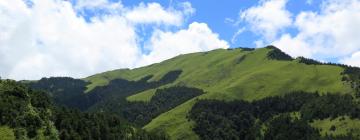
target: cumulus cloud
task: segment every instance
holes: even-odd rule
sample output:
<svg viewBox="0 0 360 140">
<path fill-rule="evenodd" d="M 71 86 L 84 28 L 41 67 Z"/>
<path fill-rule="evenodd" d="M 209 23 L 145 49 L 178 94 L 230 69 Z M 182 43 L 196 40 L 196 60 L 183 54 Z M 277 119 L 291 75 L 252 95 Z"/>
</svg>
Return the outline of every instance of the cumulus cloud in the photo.
<svg viewBox="0 0 360 140">
<path fill-rule="evenodd" d="M 173 24 L 177 25 L 182 23 L 181 18 L 182 20 L 182 16 L 180 12 L 175 12 L 175 15 L 172 14 L 174 13 L 169 13 L 163 9 L 163 8 L 160 4 L 156 3 L 150 3 L 146 5 L 142 3 L 141 3 L 139 7 L 133 8 L 135 9 L 129 12 L 124 16 L 130 21 L 136 23 L 153 23 L 155 22 L 159 24 L 162 23 Z"/>
<path fill-rule="evenodd" d="M 293 37 L 290 37 L 286 34 L 281 37 L 279 41 L 275 41 L 275 44 L 288 44 L 285 48 L 283 45 L 282 49 L 289 53 L 294 54 L 291 50 L 297 51 L 299 52 L 304 51 L 304 55 L 315 58 L 327 60 L 325 59 L 343 58 L 357 52 L 360 48 L 360 41 L 358 38 L 360 35 L 360 27 L 358 26 L 360 23 L 360 1 L 356 0 L 348 0 L 344 1 L 336 0 L 332 0 L 324 3 L 323 4 L 320 12 L 311 12 L 313 11 L 302 12 L 297 16 L 294 25 L 300 32 Z M 282 38 L 288 38 L 287 40 L 283 40 Z M 313 51 L 305 51 L 310 49 Z"/>
<path fill-rule="evenodd" d="M 286 10 L 286 6 L 287 0 L 262 0 L 258 6 L 255 6 L 245 10 L 240 13 L 240 17 L 242 21 L 248 22 L 252 31 L 263 36 L 267 40 L 271 40 L 275 38 L 278 34 L 281 31 L 285 28 L 291 25 L 292 23 L 291 13 L 290 12 Z"/>
<path fill-rule="evenodd" d="M 287 34 L 283 35 L 282 35 L 280 39 L 273 42 L 272 44 L 276 46 L 280 49 L 285 51 L 287 53 L 294 57 L 300 57 L 298 56 L 309 57 L 313 57 L 311 56 L 312 52 L 312 48 L 310 48 L 310 45 L 306 42 L 302 40 L 304 39 L 300 36 L 294 37 L 296 38 L 291 37 L 291 35 Z M 264 46 L 263 44 L 262 46 Z"/>
<path fill-rule="evenodd" d="M 223 40 L 220 40 L 218 34 L 212 32 L 210 28 L 204 23 L 200 23 L 194 22 L 189 25 L 188 29 L 184 29 L 176 32 L 166 32 L 159 30 L 155 32 L 151 39 L 150 43 L 146 47 L 150 50 L 149 54 L 143 56 L 142 63 L 141 61 L 140 65 L 144 65 L 156 62 L 159 62 L 163 60 L 168 59 L 176 55 L 180 54 L 184 54 L 194 52 L 198 52 L 220 48 L 230 48 L 227 42 Z"/>
<path fill-rule="evenodd" d="M 302 11 L 296 15 L 292 15 L 286 8 L 287 0 L 262 0 L 260 4 L 252 7 L 240 13 L 240 21 L 249 24 L 253 33 L 261 35 L 262 38 L 253 43 L 262 45 L 267 44 L 273 44 L 293 56 L 303 56 L 317 59 L 325 61 L 328 60 L 342 60 L 338 62 L 360 66 L 356 61 L 360 61 L 358 54 L 360 50 L 360 41 L 358 38 L 360 35 L 360 12 L 360 0 L 333 0 L 323 1 L 319 7 L 319 11 Z M 297 30 L 291 34 L 286 32 L 290 28 Z M 309 5 L 312 1 L 308 1 Z"/>
<path fill-rule="evenodd" d="M 153 61 L 147 61 L 147 55 L 142 52 L 142 48 L 139 44 L 140 35 L 136 32 L 137 28 L 136 24 L 163 24 L 176 26 L 184 22 L 183 19 L 191 13 L 191 5 L 183 3 L 185 6 L 179 10 L 174 9 L 166 9 L 155 3 L 143 4 L 133 7 L 126 7 L 119 3 L 112 3 L 102 0 L 97 0 L 92 3 L 87 0 L 79 0 L 76 6 L 67 1 L 59 0 L 33 0 L 33 4 L 30 8 L 21 0 L 1 0 L 0 5 L 0 73 L 2 77 L 17 79 L 38 79 L 45 76 L 63 76 L 84 77 L 96 73 L 119 68 L 133 68 L 137 66 L 143 66 L 139 63 L 148 64 L 160 61 L 166 58 L 175 56 L 184 52 L 199 51 L 204 51 L 216 48 L 202 45 L 204 44 L 192 46 L 201 48 L 190 49 L 185 46 L 176 45 L 170 46 L 156 46 L 163 45 L 161 34 L 169 34 L 165 37 L 177 36 L 178 32 L 184 32 L 187 30 L 194 33 L 193 28 L 185 29 L 173 33 L 159 28 L 153 36 L 149 48 L 152 48 L 148 55 L 153 54 L 159 50 L 156 48 L 168 49 L 173 50 L 171 54 L 163 53 L 155 53 L 160 56 L 148 57 L 153 59 Z M 97 10 L 95 9 L 101 7 L 103 9 L 111 11 L 115 8 L 116 13 L 107 13 L 103 15 L 96 15 L 91 18 L 91 22 L 86 21 L 81 13 L 84 8 Z M 209 28 L 194 28 L 197 29 L 204 29 L 205 31 L 197 34 L 201 41 L 208 36 L 207 40 L 211 42 L 215 42 L 219 40 L 215 33 L 212 33 Z M 150 13 L 159 15 L 151 17 L 142 16 L 141 14 L 149 14 L 135 11 L 146 11 Z M 192 41 L 198 44 L 198 39 L 194 38 L 187 38 L 182 41 L 190 43 Z M 127 16 L 130 13 L 137 13 L 139 17 L 132 19 Z"/>
<path fill-rule="evenodd" d="M 1 63 L 6 63 L 7 68 L 3 68 L 1 73 L 7 77 L 17 79 L 24 78 L 28 79 L 39 78 L 42 76 L 59 75 L 80 77 L 90 73 L 101 71 L 107 69 L 113 69 L 119 67 L 132 67 L 140 54 L 140 50 L 136 46 L 136 35 L 133 27 L 129 25 L 125 19 L 119 16 L 113 17 L 108 17 L 88 23 L 81 17 L 77 16 L 69 2 L 61 1 L 37 0 L 31 9 L 22 5 L 23 11 L 27 11 L 27 13 L 22 13 L 22 16 L 10 16 L 6 18 L 10 22 L 1 22 L 2 26 L 8 24 L 14 25 L 11 27 L 6 27 L 9 38 L 1 41 L 1 54 L 6 59 L 0 59 Z M 10 14 L 14 11 L 20 11 L 17 9 L 1 8 L 4 15 Z M 13 0 L 8 5 L 13 6 Z M 24 3 L 18 2 L 19 6 Z"/>
<path fill-rule="evenodd" d="M 348 65 L 356 66 L 360 66 L 360 51 L 358 51 L 354 53 L 349 57 L 344 58 L 339 61 L 341 62 Z"/>
<path fill-rule="evenodd" d="M 125 14 L 125 16 L 130 22 L 137 23 L 155 23 L 159 24 L 180 25 L 184 22 L 184 17 L 186 17 L 186 15 L 191 14 L 195 11 L 194 10 L 188 2 L 186 2 L 180 6 L 184 7 L 183 11 L 177 11 L 170 8 L 168 11 L 161 6 L 160 4 L 156 3 L 147 3 L 149 4 L 140 3 L 140 5 L 132 9 Z"/>
</svg>

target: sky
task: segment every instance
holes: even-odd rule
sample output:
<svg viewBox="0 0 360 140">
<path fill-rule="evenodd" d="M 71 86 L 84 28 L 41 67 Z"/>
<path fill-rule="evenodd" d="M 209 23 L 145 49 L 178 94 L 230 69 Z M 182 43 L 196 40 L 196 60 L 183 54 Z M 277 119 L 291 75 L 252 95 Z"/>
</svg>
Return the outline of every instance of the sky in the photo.
<svg viewBox="0 0 360 140">
<path fill-rule="evenodd" d="M 0 77 L 20 80 L 31 80 L 54 76 L 68 76 L 78 78 L 83 78 L 98 73 L 121 68 L 136 68 L 159 62 L 182 54 L 220 49 L 241 47 L 260 48 L 271 44 L 276 46 L 293 57 L 303 56 L 326 62 L 342 63 L 354 66 L 360 66 L 360 0 L 239 0 L 228 0 L 224 1 L 212 0 L 201 1 L 197 0 L 190 1 L 184 0 L 148 0 L 144 1 L 136 0 L 0 0 Z"/>
</svg>

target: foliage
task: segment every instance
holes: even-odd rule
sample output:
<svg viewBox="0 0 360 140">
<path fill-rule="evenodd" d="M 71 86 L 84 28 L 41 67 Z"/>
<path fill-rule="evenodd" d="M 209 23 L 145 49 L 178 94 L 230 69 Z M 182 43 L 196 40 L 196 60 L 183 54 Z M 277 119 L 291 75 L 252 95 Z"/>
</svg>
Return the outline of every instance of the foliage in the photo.
<svg viewBox="0 0 360 140">
<path fill-rule="evenodd" d="M 286 140 L 290 139 L 295 140 L 318 140 L 320 139 L 320 135 L 318 131 L 310 126 L 306 121 L 295 118 L 294 120 L 289 114 L 281 114 L 283 115 L 278 116 L 273 119 L 269 121 L 268 125 L 267 130 L 264 135 L 264 139 L 267 140 Z"/>
<path fill-rule="evenodd" d="M 269 97 L 259 100 L 252 102 L 253 106 L 255 106 L 254 114 L 255 114 L 260 120 L 265 121 L 271 118 L 275 115 L 282 113 L 291 112 L 297 111 L 301 109 L 301 107 L 309 101 L 319 97 L 319 93 L 309 93 L 298 91 L 300 92 L 294 92 L 286 94 L 283 97 L 279 96 Z"/>
<path fill-rule="evenodd" d="M 16 139 L 53 139 L 51 140 L 61 139 L 65 140 L 72 139 L 76 140 L 89 139 L 101 139 L 108 140 L 127 139 L 158 140 L 167 139 L 167 136 L 163 133 L 159 132 L 155 133 L 148 133 L 131 125 L 117 116 L 105 113 L 86 113 L 71 109 L 55 107 L 51 101 L 47 93 L 30 89 L 14 81 L 10 80 L 0 81 L 0 126 L 8 126 L 15 131 L 13 132 Z"/>
<path fill-rule="evenodd" d="M 345 69 L 351 68 L 351 69 L 355 67 L 353 67 L 348 65 L 336 63 L 330 62 L 321 62 L 313 59 L 302 57 L 304 56 L 299 56 L 301 57 L 297 57 L 297 59 L 299 63 L 303 63 L 309 65 L 323 65 L 336 66 L 345 68 L 344 72 L 345 71 L 348 71 Z"/>
<path fill-rule="evenodd" d="M 267 54 L 268 59 L 276 60 L 280 60 L 289 61 L 293 60 L 293 58 L 287 54 L 283 52 L 279 49 L 274 46 L 270 45 L 270 46 L 265 47 L 272 50 Z"/>
<path fill-rule="evenodd" d="M 238 49 L 244 51 L 252 51 L 256 49 L 254 48 L 240 47 L 236 47 L 238 48 L 229 48 L 226 50 L 234 50 Z"/>
<path fill-rule="evenodd" d="M 350 95 L 328 94 L 320 96 L 318 93 L 294 92 L 283 96 L 269 97 L 251 102 L 244 101 L 242 100 L 227 102 L 216 100 L 199 100 L 193 107 L 189 114 L 189 118 L 195 121 L 195 126 L 193 130 L 199 135 L 201 139 L 272 139 L 281 140 L 292 139 L 297 140 L 320 139 L 320 135 L 319 130 L 311 127 L 309 123 L 310 122 L 316 119 L 334 118 L 339 116 L 348 115 L 354 118 L 360 118 L 359 114 L 360 108 L 355 101 Z M 290 115 L 293 112 L 300 112 L 300 117 L 294 117 Z M 266 128 L 262 138 L 261 132 L 265 130 L 261 126 L 266 126 Z M 326 136 L 330 138 L 337 138 L 330 136 Z"/>
<path fill-rule="evenodd" d="M 342 80 L 347 82 L 350 83 L 351 87 L 354 89 L 356 97 L 360 97 L 360 68 L 356 67 L 346 66 L 343 72 L 342 73 L 343 77 Z"/>
<path fill-rule="evenodd" d="M 324 64 L 316 60 L 303 57 L 299 57 L 297 58 L 299 61 L 299 63 L 303 63 L 309 65 L 320 65 Z"/>
<path fill-rule="evenodd" d="M 199 135 L 201 139 L 255 139 L 256 131 L 251 131 L 254 127 L 255 122 L 255 118 L 252 113 L 254 109 L 249 102 L 243 101 L 236 101 L 227 103 L 225 102 L 213 100 L 201 100 L 195 104 L 189 115 L 189 117 L 197 123 L 193 130 Z"/>
<path fill-rule="evenodd" d="M 165 135 L 150 134 L 141 129 L 137 129 L 128 124 L 123 120 L 116 116 L 110 114 L 98 113 L 83 113 L 79 111 L 70 109 L 60 108 L 55 111 L 55 117 L 54 119 L 55 125 L 59 132 L 59 137 L 64 140 L 73 139 L 95 139 L 110 140 L 127 139 L 131 140 L 131 139 L 154 140 L 160 140 L 167 139 L 167 136 Z"/>
<path fill-rule="evenodd" d="M 49 119 L 51 115 L 49 111 L 51 105 L 50 98 L 41 95 L 45 95 L 43 92 L 35 91 L 29 89 L 22 85 L 18 84 L 14 81 L 10 80 L 0 81 L 0 125 L 4 125 L 9 126 L 15 130 L 15 137 L 18 139 L 22 137 L 26 137 L 33 138 L 41 134 L 37 131 L 44 126 L 50 123 Z M 46 137 L 52 134 L 44 134 Z M 21 133 L 19 132 L 21 129 Z"/>
<path fill-rule="evenodd" d="M 70 78 L 71 77 L 52 77 L 50 78 L 43 78 L 38 81 L 34 82 L 31 82 L 27 84 L 30 87 L 34 89 L 39 90 L 47 91 L 50 95 L 56 104 L 60 105 L 64 105 L 66 106 L 72 103 L 74 98 L 81 96 L 84 92 L 86 88 L 85 87 L 88 83 L 82 80 Z"/>
<path fill-rule="evenodd" d="M 300 110 L 303 119 L 308 120 L 320 119 L 331 118 L 335 118 L 339 116 L 349 115 L 355 118 L 359 118 L 360 116 L 360 106 L 354 101 L 352 96 L 350 95 L 329 94 L 325 96 L 321 96 L 308 101 Z"/>
</svg>

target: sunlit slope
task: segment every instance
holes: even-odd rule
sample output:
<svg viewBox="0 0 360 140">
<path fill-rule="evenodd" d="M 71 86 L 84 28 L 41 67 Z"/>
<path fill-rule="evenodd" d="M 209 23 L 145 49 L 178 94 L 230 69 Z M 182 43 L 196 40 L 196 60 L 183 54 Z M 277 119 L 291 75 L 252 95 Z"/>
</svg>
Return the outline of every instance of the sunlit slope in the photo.
<svg viewBox="0 0 360 140">
<path fill-rule="evenodd" d="M 269 60 L 266 54 L 274 48 L 262 48 L 251 51 L 246 49 L 224 50 L 216 50 L 208 52 L 183 55 L 174 58 L 163 62 L 145 67 L 132 70 L 120 70 L 108 72 L 92 76 L 84 79 L 93 83 L 88 86 L 89 90 L 94 87 L 107 84 L 110 79 L 123 78 L 131 80 L 136 80 L 148 75 L 155 75 L 151 80 L 157 80 L 166 73 L 172 70 L 182 70 L 183 72 L 177 80 L 170 85 L 164 87 L 178 84 L 201 88 L 208 93 L 203 95 L 198 98 L 206 98 L 226 100 L 243 99 L 250 100 L 263 98 L 269 96 L 280 95 L 288 92 L 301 90 L 310 92 L 313 91 L 337 93 L 348 93 L 352 91 L 350 87 L 342 82 L 340 73 L 344 70 L 339 66 L 321 65 L 308 65 L 300 63 L 296 60 L 291 61 Z M 191 129 L 192 123 L 185 118 L 187 114 L 196 100 L 192 99 L 177 107 L 167 112 L 160 115 L 143 128 L 150 131 L 160 129 L 165 130 L 173 139 L 190 138 L 197 139 L 197 137 Z M 148 101 L 156 90 L 151 88 L 150 90 L 128 97 L 129 101 L 138 100 Z"/>
<path fill-rule="evenodd" d="M 5 140 L 14 140 L 15 138 L 14 133 L 12 129 L 6 126 L 0 126 L 0 139 Z"/>
<path fill-rule="evenodd" d="M 340 117 L 332 119 L 328 118 L 323 120 L 316 120 L 311 124 L 312 126 L 321 130 L 320 133 L 322 136 L 331 135 L 337 135 L 335 136 L 341 135 L 345 135 L 349 132 L 350 132 L 357 137 L 360 137 L 360 120 L 358 119 L 351 119 L 351 118 L 347 116 L 343 116 L 341 117 Z"/>
</svg>

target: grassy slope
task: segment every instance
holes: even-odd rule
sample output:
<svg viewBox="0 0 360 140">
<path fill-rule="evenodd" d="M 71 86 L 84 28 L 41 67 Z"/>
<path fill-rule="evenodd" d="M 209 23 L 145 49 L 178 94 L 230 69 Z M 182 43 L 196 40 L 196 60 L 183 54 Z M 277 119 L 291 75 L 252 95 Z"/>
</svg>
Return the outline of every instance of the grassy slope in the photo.
<svg viewBox="0 0 360 140">
<path fill-rule="evenodd" d="M 5 140 L 14 140 L 15 138 L 14 133 L 12 129 L 6 126 L 1 126 L 0 129 L 0 139 Z"/>
<path fill-rule="evenodd" d="M 112 80 L 119 78 L 125 78 L 126 76 L 130 71 L 129 69 L 122 69 L 118 70 L 110 71 L 98 74 L 88 77 L 83 80 L 88 81 L 89 81 L 92 83 L 88 85 L 87 88 L 86 92 L 90 91 L 96 87 L 97 86 L 102 86 L 106 85 Z"/>
<path fill-rule="evenodd" d="M 128 97 L 126 99 L 129 101 L 146 101 L 144 102 L 150 101 L 152 96 L 155 94 L 156 90 L 156 89 L 151 89 L 144 91 Z M 174 84 L 168 84 L 163 86 L 162 86 L 158 88 L 157 89 L 161 89 L 169 87 Z"/>
<path fill-rule="evenodd" d="M 156 80 L 169 71 L 179 69 L 183 70 L 183 74 L 172 84 L 183 84 L 203 89 L 208 93 L 200 96 L 199 98 L 206 98 L 226 100 L 242 99 L 251 100 L 277 95 L 291 91 L 302 90 L 309 91 L 332 92 L 346 93 L 351 92 L 350 88 L 342 83 L 340 74 L 344 69 L 340 67 L 323 65 L 310 65 L 300 64 L 295 61 L 282 61 L 268 60 L 265 55 L 271 50 L 267 48 L 263 48 L 252 51 L 244 51 L 240 49 L 232 50 L 216 50 L 204 53 L 197 53 L 182 55 L 160 63 L 145 67 L 132 70 L 125 70 L 113 71 L 93 76 L 85 79 L 93 83 L 89 87 L 90 89 L 96 86 L 105 85 L 110 79 L 123 78 L 131 80 L 135 80 L 150 74 L 155 75 L 151 80 Z M 193 99 L 167 112 L 160 115 L 143 128 L 149 130 L 164 129 L 174 139 L 188 138 L 197 139 L 196 135 L 191 130 L 192 122 L 187 121 L 185 117 L 187 113 L 195 102 Z M 149 100 L 153 94 L 155 90 L 150 90 L 128 98 L 130 100 Z M 244 60 L 239 63 L 237 63 L 242 56 L 246 56 Z"/>
<path fill-rule="evenodd" d="M 314 121 L 311 125 L 315 127 L 315 128 L 319 128 L 321 130 L 320 132 L 322 136 L 325 136 L 326 134 L 331 135 L 337 136 L 340 135 L 346 135 L 348 131 L 349 132 L 352 131 L 352 134 L 358 137 L 360 136 L 360 120 L 358 119 L 351 119 L 347 116 L 343 116 L 345 117 L 339 117 L 334 119 L 330 119 L 318 120 Z M 336 131 L 331 131 L 330 128 L 335 125 Z M 341 119 L 342 118 L 344 119 Z"/>
</svg>

